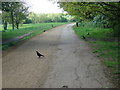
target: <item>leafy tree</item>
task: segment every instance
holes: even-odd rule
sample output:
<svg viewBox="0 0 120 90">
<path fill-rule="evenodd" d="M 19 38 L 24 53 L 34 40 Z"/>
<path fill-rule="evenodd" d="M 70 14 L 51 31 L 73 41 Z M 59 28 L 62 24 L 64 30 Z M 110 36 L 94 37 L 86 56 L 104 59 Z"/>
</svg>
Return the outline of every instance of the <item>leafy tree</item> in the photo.
<svg viewBox="0 0 120 90">
<path fill-rule="evenodd" d="M 33 23 L 38 23 L 39 22 L 38 15 L 33 12 L 30 12 L 28 16 L 28 17 L 32 22 Z"/>
<path fill-rule="evenodd" d="M 23 23 L 23 24 L 27 24 L 32 23 L 32 20 L 26 17 L 24 22 Z"/>
<path fill-rule="evenodd" d="M 0 24 L 2 24 L 2 4 L 0 0 Z"/>
<path fill-rule="evenodd" d="M 0 24 L 2 24 L 2 13 L 0 13 Z"/>
<path fill-rule="evenodd" d="M 2 11 L 5 12 L 10 12 L 11 20 L 12 25 L 12 29 L 14 29 L 14 13 L 16 6 L 17 8 L 17 3 L 19 2 L 2 2 Z"/>
<path fill-rule="evenodd" d="M 67 22 L 67 18 L 62 14 L 61 13 L 51 14 L 36 14 L 32 12 L 31 12 L 28 17 L 28 18 L 32 20 L 32 23 L 40 23 L 45 22 L 43 23 L 50 22 Z"/>
<path fill-rule="evenodd" d="M 119 32 L 119 28 L 118 27 L 120 26 L 119 22 L 120 18 L 120 3 L 116 2 L 60 2 L 58 3 L 60 7 L 64 9 L 64 10 L 68 12 L 68 14 L 73 15 L 78 18 L 78 21 L 90 21 L 94 19 L 95 20 L 96 15 L 98 18 L 98 15 L 100 20 L 100 16 L 102 16 L 104 16 L 104 17 L 107 21 L 105 22 L 105 20 L 103 20 L 104 23 L 107 23 L 113 28 L 116 34 Z M 102 19 L 102 17 L 101 17 L 101 21 Z"/>
<path fill-rule="evenodd" d="M 9 13 L 7 12 L 3 12 L 1 16 L 2 16 L 2 21 L 4 28 L 4 30 L 7 30 L 7 25 L 10 20 L 9 21 L 10 17 L 9 19 Z"/>
<path fill-rule="evenodd" d="M 6 18 L 10 18 L 11 20 L 7 21 L 8 22 L 12 24 L 12 28 L 14 30 L 15 24 L 18 29 L 19 23 L 21 22 L 21 20 L 23 20 L 23 19 L 28 8 L 26 8 L 24 5 L 23 2 L 2 2 L 2 11 L 3 13 L 8 13 L 9 14 L 9 17 Z M 2 24 L 6 24 L 6 19 L 5 18 L 2 19 L 5 21 L 5 23 Z M 4 17 L 4 16 L 3 16 Z"/>
<path fill-rule="evenodd" d="M 15 19 L 15 25 L 18 30 L 19 28 L 19 24 L 23 22 L 23 21 L 26 17 L 28 14 L 27 9 L 28 11 L 28 7 L 26 8 L 22 3 L 20 6 L 15 9 L 14 17 Z"/>
</svg>

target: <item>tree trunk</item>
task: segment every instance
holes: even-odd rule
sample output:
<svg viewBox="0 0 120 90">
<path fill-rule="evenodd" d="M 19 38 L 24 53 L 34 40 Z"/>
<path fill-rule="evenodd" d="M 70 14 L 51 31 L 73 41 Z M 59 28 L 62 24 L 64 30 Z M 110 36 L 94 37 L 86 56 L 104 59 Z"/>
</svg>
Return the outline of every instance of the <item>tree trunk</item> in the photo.
<svg viewBox="0 0 120 90">
<path fill-rule="evenodd" d="M 11 16 L 12 26 L 13 31 L 14 29 L 14 18 L 13 11 L 11 11 Z"/>
<path fill-rule="evenodd" d="M 19 23 L 16 23 L 16 28 L 19 29 Z"/>
<path fill-rule="evenodd" d="M 4 21 L 4 30 L 7 30 L 7 23 L 8 22 Z"/>
</svg>

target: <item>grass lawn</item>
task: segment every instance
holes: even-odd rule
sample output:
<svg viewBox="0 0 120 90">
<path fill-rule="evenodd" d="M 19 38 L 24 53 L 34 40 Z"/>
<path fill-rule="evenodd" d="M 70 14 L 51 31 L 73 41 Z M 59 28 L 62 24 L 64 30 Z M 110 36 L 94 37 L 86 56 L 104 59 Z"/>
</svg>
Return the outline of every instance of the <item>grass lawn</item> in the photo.
<svg viewBox="0 0 120 90">
<path fill-rule="evenodd" d="M 87 25 L 85 26 L 86 25 L 82 26 L 80 23 L 79 27 L 73 26 L 73 28 L 75 32 L 79 38 L 83 39 L 82 36 L 85 36 L 87 40 L 93 49 L 93 53 L 95 53 L 99 56 L 97 57 L 101 57 L 103 60 L 102 59 L 103 64 L 110 68 L 111 72 L 112 75 L 116 77 L 114 78 L 117 78 L 118 81 L 120 79 L 119 75 L 120 73 L 120 69 L 118 69 L 118 68 L 120 64 L 120 59 L 118 54 L 118 50 L 120 46 L 119 46 L 117 41 L 114 41 L 114 39 L 115 39 L 113 30 L 110 27 L 109 29 L 92 27 L 87 27 Z M 88 34 L 89 32 L 89 36 Z"/>
<path fill-rule="evenodd" d="M 16 30 L 18 29 L 12 30 L 9 28 L 11 28 L 9 24 L 8 29 L 9 30 L 7 30 L 4 32 L 2 32 L 2 40 L 5 40 L 10 39 L 15 37 L 20 36 L 27 33 L 32 32 L 34 32 L 31 34 L 40 34 L 40 33 L 44 31 L 42 30 L 47 30 L 53 28 L 52 25 L 53 24 L 54 26 L 55 27 L 66 23 L 40 23 L 41 24 L 24 24 L 19 28 L 21 29 Z"/>
<path fill-rule="evenodd" d="M 21 40 L 29 39 L 29 38 L 42 33 L 44 30 L 48 30 L 52 28 L 58 26 L 65 24 L 68 24 L 66 23 L 41 23 L 37 24 L 22 24 L 24 25 L 20 26 L 20 29 L 16 30 L 18 29 L 12 30 L 11 31 L 11 27 L 12 26 L 8 25 L 8 30 L 5 30 L 5 32 L 0 32 L 1 35 L 2 33 L 2 36 L 0 37 L 4 42 L 4 40 L 8 40 L 16 37 L 19 36 L 23 35 L 27 33 L 32 32 L 32 33 L 27 36 L 23 37 Z M 13 46 L 19 41 L 14 41 L 16 42 L 12 42 L 5 44 L 1 45 L 0 48 L 1 46 L 3 51 L 4 50 L 11 46 Z M 2 27 L 2 30 L 0 30 L 1 31 L 4 31 Z M 52 26 L 53 24 L 53 27 Z"/>
</svg>

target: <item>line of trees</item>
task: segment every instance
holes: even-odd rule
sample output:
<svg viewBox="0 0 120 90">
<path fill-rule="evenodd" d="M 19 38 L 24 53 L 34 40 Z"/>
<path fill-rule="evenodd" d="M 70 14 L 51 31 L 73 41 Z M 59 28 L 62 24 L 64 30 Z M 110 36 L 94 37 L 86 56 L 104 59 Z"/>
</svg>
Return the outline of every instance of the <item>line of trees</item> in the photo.
<svg viewBox="0 0 120 90">
<path fill-rule="evenodd" d="M 60 2 L 58 3 L 60 7 L 64 9 L 64 11 L 65 11 L 69 12 L 67 13 L 74 16 L 78 19 L 79 22 L 88 21 L 90 21 L 96 25 L 94 26 L 103 26 L 105 28 L 113 28 L 115 35 L 119 35 L 120 33 L 119 26 L 120 28 L 120 22 L 119 24 L 120 18 L 120 3 L 118 2 Z"/>
<path fill-rule="evenodd" d="M 43 13 L 37 14 L 33 12 L 30 12 L 24 23 L 24 24 L 33 23 L 43 23 L 56 22 L 71 22 L 75 21 L 74 17 L 70 16 L 66 14 L 58 13 L 51 13 L 47 14 Z"/>
<path fill-rule="evenodd" d="M 28 7 L 26 7 L 24 2 L 2 2 L 2 9 L 1 7 L 2 11 L 2 21 L 4 28 L 4 30 L 7 30 L 8 23 L 11 24 L 12 24 L 12 28 L 14 31 L 15 28 L 19 29 L 19 24 L 23 22 L 23 21 L 26 17 L 28 14 Z"/>
</svg>

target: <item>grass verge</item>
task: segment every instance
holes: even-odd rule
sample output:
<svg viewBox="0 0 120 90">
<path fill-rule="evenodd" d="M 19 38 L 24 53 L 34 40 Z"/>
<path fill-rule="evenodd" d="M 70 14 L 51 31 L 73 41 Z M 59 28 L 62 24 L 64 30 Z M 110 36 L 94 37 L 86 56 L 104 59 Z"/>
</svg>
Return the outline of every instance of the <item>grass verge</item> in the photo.
<svg viewBox="0 0 120 90">
<path fill-rule="evenodd" d="M 110 74 L 115 83 L 117 87 L 120 87 L 119 85 L 120 83 L 120 71 L 119 67 L 120 63 L 120 59 L 118 54 L 119 46 L 120 48 L 119 43 L 120 42 L 115 41 L 117 37 L 114 37 L 114 33 L 112 29 L 110 28 L 104 29 L 106 28 L 87 27 L 89 26 L 85 25 L 87 26 L 84 25 L 84 27 L 81 23 L 79 26 L 80 27 L 73 26 L 73 28 L 78 37 L 80 37 L 82 40 L 84 35 L 85 36 L 87 43 L 88 41 L 91 46 L 92 46 L 93 50 L 93 53 L 95 53 L 98 55 L 96 56 L 102 58 L 102 63 L 107 67 L 108 67 L 111 73 Z"/>
</svg>

